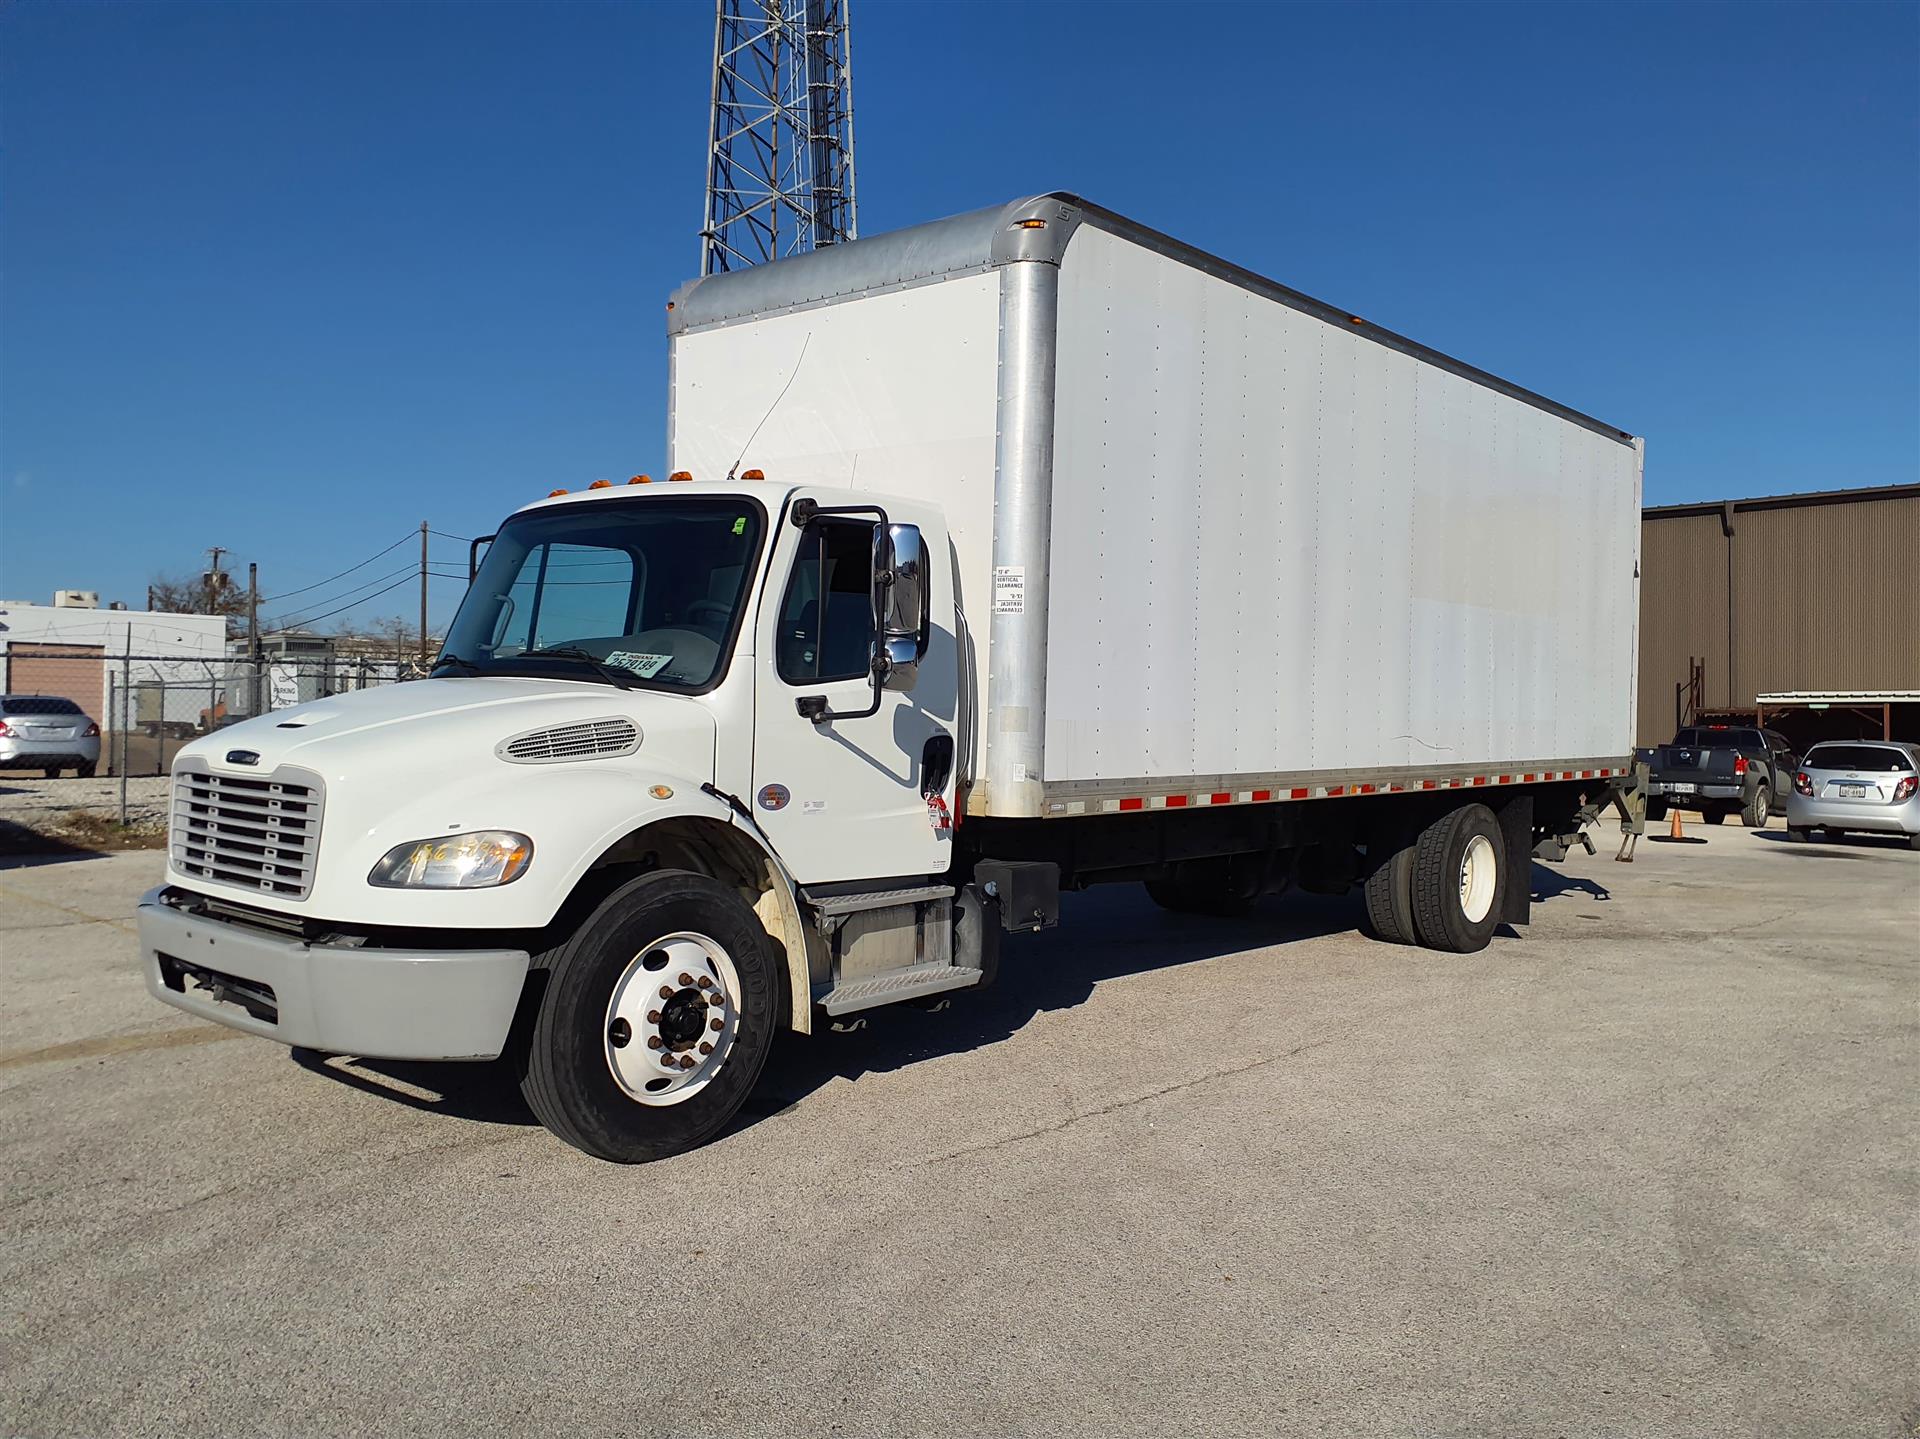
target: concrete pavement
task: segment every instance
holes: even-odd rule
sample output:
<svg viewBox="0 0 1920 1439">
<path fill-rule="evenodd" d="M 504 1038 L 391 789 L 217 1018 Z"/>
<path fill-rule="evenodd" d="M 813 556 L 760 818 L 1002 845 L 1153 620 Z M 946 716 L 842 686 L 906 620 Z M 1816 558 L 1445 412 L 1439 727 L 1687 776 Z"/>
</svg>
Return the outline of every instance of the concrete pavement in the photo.
<svg viewBox="0 0 1920 1439">
<path fill-rule="evenodd" d="M 960 1434 L 1909 1435 L 1916 1426 L 1914 984 L 1920 968 L 1920 856 L 1880 844 L 1798 846 L 1729 825 L 1694 847 L 1644 843 L 1634 866 L 1581 856 L 1536 870 L 1535 924 L 1477 956 L 1445 957 L 1361 939 L 1351 900 L 1278 899 L 1247 922 L 1173 919 L 1132 888 L 1069 898 L 1061 931 L 1011 942 L 1000 986 L 940 1014 L 880 1014 L 866 1030 L 788 1044 L 742 1125 L 706 1150 L 642 1169 L 599 1165 L 546 1136 L 495 1069 L 332 1063 L 321 1070 L 153 1003 L 141 989 L 128 914 L 163 862 L 152 853 L 0 869 L 0 1115 L 8 1156 L 0 1279 L 6 1338 L 0 1433 L 412 1434 L 540 1429 L 593 1435 Z"/>
</svg>

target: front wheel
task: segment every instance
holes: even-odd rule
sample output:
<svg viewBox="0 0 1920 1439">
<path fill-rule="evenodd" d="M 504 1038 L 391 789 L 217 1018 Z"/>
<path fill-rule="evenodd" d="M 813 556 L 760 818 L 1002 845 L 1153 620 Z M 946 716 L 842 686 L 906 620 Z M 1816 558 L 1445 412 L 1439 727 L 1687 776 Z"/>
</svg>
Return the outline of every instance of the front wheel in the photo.
<svg viewBox="0 0 1920 1439">
<path fill-rule="evenodd" d="M 559 1138 L 598 1158 L 626 1164 L 655 1160 L 694 1148 L 714 1137 L 733 1117 L 759 1078 L 772 1044 L 782 992 L 782 970 L 772 941 L 738 893 L 705 876 L 683 871 L 661 871 L 632 881 L 611 895 L 569 939 L 535 961 L 547 977 L 535 1022 L 521 1058 L 523 1096 L 544 1125 Z"/>
</svg>

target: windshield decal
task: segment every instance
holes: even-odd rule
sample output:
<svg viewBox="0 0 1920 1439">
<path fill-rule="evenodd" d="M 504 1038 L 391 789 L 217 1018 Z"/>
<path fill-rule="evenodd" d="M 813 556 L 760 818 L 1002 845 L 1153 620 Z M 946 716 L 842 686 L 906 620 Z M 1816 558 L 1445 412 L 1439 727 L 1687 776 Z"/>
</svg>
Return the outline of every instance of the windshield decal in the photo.
<svg viewBox="0 0 1920 1439">
<path fill-rule="evenodd" d="M 637 653 L 625 651 L 613 651 L 606 656 L 605 663 L 632 671 L 644 678 L 652 678 L 672 660 L 671 655 Z"/>
</svg>

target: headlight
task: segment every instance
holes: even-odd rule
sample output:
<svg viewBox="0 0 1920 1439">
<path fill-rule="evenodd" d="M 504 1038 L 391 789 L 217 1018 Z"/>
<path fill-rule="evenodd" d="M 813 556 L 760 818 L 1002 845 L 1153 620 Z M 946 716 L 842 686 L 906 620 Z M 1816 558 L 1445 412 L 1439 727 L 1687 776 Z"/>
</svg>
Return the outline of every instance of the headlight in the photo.
<svg viewBox="0 0 1920 1439">
<path fill-rule="evenodd" d="M 505 885 L 520 877 L 530 864 L 534 847 L 529 837 L 515 832 L 479 831 L 411 842 L 391 849 L 372 869 L 367 881 L 375 886 L 444 889 L 467 889 Z"/>
</svg>

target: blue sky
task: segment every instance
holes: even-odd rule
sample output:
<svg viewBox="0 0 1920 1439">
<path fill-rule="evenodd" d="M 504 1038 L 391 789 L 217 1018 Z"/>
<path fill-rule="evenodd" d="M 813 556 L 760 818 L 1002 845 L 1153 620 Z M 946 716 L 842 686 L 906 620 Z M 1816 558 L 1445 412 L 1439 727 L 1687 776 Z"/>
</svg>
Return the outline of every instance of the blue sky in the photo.
<svg viewBox="0 0 1920 1439">
<path fill-rule="evenodd" d="M 196 570 L 208 544 L 260 563 L 268 596 L 312 585 L 427 521 L 450 536 L 475 535 L 547 488 L 660 468 L 664 444 L 664 299 L 696 266 L 712 35 L 710 4 L 81 4 L 20 0 L 0 10 L 0 595 L 42 601 L 60 585 L 139 603 L 154 572 Z M 869 233 L 1044 189 L 1071 189 L 1649 438 L 1649 502 L 1913 481 L 1920 463 L 1920 6 L 1487 6 L 924 5 L 858 0 L 854 36 L 861 228 Z M 314 616 L 417 554 L 404 546 L 352 576 L 268 607 L 282 619 Z M 349 617 L 413 611 L 414 589 L 368 597 Z M 460 581 L 434 581 L 436 623 L 449 615 Z M 463 568 L 464 545 L 436 537 L 434 557 Z"/>
</svg>

